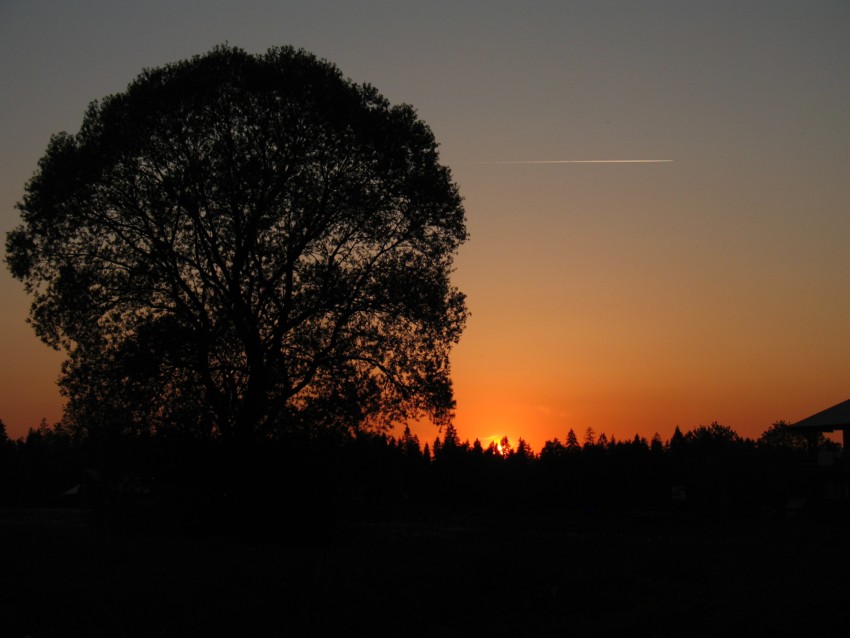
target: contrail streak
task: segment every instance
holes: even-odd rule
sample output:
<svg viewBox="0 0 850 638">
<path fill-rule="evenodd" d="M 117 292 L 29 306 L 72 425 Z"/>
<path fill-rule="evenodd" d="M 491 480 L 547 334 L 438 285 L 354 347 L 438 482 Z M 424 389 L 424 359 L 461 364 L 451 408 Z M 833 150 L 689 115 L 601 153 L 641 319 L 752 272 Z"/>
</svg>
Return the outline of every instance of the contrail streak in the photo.
<svg viewBox="0 0 850 638">
<path fill-rule="evenodd" d="M 670 163 L 675 160 L 670 159 L 618 159 L 614 160 L 525 160 L 491 161 L 471 162 L 475 164 L 502 165 L 548 164 L 599 164 L 622 163 Z"/>
</svg>

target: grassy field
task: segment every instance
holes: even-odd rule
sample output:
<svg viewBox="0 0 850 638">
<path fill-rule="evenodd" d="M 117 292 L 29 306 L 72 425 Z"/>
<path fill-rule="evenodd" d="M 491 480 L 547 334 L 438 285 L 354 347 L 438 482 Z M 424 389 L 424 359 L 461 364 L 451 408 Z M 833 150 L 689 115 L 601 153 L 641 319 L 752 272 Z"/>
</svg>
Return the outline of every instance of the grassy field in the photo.
<svg viewBox="0 0 850 638">
<path fill-rule="evenodd" d="M 480 513 L 398 513 L 356 517 L 313 539 L 311 530 L 285 539 L 239 540 L 210 532 L 175 531 L 149 524 L 143 533 L 95 519 L 76 509 L 0 511 L 2 600 L 0 626 L 2 636 L 307 636 L 332 634 L 406 636 L 713 636 L 730 631 L 760 635 L 822 634 L 828 626 L 846 626 L 850 617 L 850 559 L 847 517 L 833 513 L 807 513 L 790 520 L 780 514 L 715 512 L 507 514 Z"/>
</svg>

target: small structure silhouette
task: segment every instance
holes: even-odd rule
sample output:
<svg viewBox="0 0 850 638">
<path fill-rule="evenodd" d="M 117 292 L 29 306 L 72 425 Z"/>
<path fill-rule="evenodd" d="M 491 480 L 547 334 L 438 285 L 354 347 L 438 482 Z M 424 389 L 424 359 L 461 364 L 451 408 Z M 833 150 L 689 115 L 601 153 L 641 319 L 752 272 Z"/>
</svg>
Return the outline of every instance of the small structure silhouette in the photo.
<svg viewBox="0 0 850 638">
<path fill-rule="evenodd" d="M 816 449 L 815 441 L 818 434 L 842 431 L 842 446 L 840 463 L 836 464 L 833 454 L 828 453 L 819 453 L 817 457 L 817 465 L 822 467 L 820 473 L 823 489 L 822 494 L 828 498 L 838 498 L 846 500 L 850 497 L 850 455 L 846 452 L 849 441 L 847 436 L 850 429 L 850 399 L 814 414 L 793 424 L 792 429 L 802 432 L 807 436 L 812 450 Z"/>
</svg>

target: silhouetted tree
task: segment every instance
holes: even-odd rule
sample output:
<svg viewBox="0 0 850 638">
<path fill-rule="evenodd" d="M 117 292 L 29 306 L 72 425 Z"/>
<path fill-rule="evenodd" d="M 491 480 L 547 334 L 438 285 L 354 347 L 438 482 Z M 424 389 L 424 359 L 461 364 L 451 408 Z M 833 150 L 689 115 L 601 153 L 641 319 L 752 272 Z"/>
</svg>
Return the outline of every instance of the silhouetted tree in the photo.
<svg viewBox="0 0 850 638">
<path fill-rule="evenodd" d="M 511 456 L 518 461 L 524 463 L 534 460 L 535 456 L 531 446 L 521 436 L 518 440 L 516 449 L 512 451 Z"/>
<path fill-rule="evenodd" d="M 677 452 L 670 446 L 678 465 L 678 469 L 688 485 L 688 494 L 706 502 L 728 504 L 738 499 L 753 472 L 753 466 L 749 451 L 753 444 L 744 440 L 730 427 L 713 422 L 708 426 L 701 425 L 686 433 L 679 444 L 682 448 Z"/>
<path fill-rule="evenodd" d="M 674 433 L 669 442 L 669 447 L 672 453 L 676 453 L 676 451 L 681 449 L 684 444 L 684 436 L 678 426 L 676 426 L 674 432 Z"/>
<path fill-rule="evenodd" d="M 425 414 L 445 423 L 453 408 L 448 356 L 466 321 L 465 297 L 449 283 L 454 253 L 467 236 L 461 199 L 447 168 L 439 164 L 435 137 L 409 105 L 392 106 L 374 88 L 346 80 L 334 65 L 292 48 L 275 48 L 260 56 L 222 45 L 202 56 L 143 72 L 124 92 L 90 104 L 78 134 L 54 134 L 19 207 L 24 223 L 7 235 L 5 260 L 33 298 L 30 320 L 41 340 L 68 353 L 61 380 L 70 419 L 80 424 L 152 432 L 182 426 L 231 441 L 250 441 L 283 429 L 389 423 L 401 417 Z"/>
<path fill-rule="evenodd" d="M 660 434 L 656 432 L 653 436 L 650 443 L 650 449 L 654 455 L 659 455 L 663 453 L 664 449 L 664 444 Z"/>
<path fill-rule="evenodd" d="M 422 454 L 418 437 L 414 434 L 412 434 L 409 425 L 406 425 L 402 436 L 399 440 L 399 447 L 405 457 L 419 458 Z"/>
<path fill-rule="evenodd" d="M 498 448 L 501 455 L 506 458 L 512 454 L 513 450 L 509 439 L 506 435 L 502 437 L 499 443 Z"/>
<path fill-rule="evenodd" d="M 434 439 L 432 450 L 433 457 L 435 460 L 439 458 L 442 452 L 442 443 L 439 436 Z"/>
<path fill-rule="evenodd" d="M 565 447 L 570 450 L 575 450 L 580 448 L 580 446 L 576 435 L 573 429 L 570 429 L 568 433 L 566 438 Z"/>
<path fill-rule="evenodd" d="M 542 461 L 551 461 L 560 459 L 566 450 L 557 437 L 552 440 L 547 440 L 542 448 L 539 456 Z"/>
<path fill-rule="evenodd" d="M 715 422 L 708 426 L 701 425 L 685 434 L 685 439 L 689 444 L 703 446 L 715 449 L 723 449 L 741 441 L 741 437 L 731 428 Z"/>
<path fill-rule="evenodd" d="M 450 423 L 445 426 L 442 445 L 443 451 L 456 449 L 462 446 L 461 445 L 457 431 L 453 425 Z"/>
<path fill-rule="evenodd" d="M 781 420 L 772 424 L 770 428 L 761 434 L 757 442 L 759 446 L 776 449 L 793 450 L 804 452 L 808 449 L 809 444 L 806 435 L 798 430 L 793 429 L 790 424 Z M 815 440 L 817 445 L 826 439 L 822 433 L 817 433 Z"/>
</svg>

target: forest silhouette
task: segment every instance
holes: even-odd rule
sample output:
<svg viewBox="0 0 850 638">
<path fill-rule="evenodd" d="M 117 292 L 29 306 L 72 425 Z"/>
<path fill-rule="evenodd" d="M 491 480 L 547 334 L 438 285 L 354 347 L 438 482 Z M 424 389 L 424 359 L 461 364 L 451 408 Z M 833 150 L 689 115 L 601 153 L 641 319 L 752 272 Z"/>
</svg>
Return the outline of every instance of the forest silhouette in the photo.
<svg viewBox="0 0 850 638">
<path fill-rule="evenodd" d="M 682 433 L 678 428 L 667 442 L 658 437 L 620 440 L 587 430 L 582 443 L 571 429 L 563 442 L 549 439 L 537 453 L 521 438 L 513 446 L 505 436 L 499 444 L 461 441 L 455 428 L 448 424 L 433 441 L 423 443 L 407 428 L 398 436 L 376 432 L 299 434 L 255 445 L 239 485 L 232 485 L 233 473 L 221 469 L 230 458 L 225 441 L 168 435 L 104 438 L 78 435 L 60 423 L 52 427 L 44 423 L 17 441 L 2 440 L 3 466 L 0 503 L 5 506 L 49 506 L 74 505 L 140 520 L 157 514 L 201 525 L 235 514 L 226 508 L 240 499 L 237 526 L 251 527 L 251 518 L 257 524 L 251 533 L 310 533 L 362 508 L 405 511 L 433 507 L 519 513 L 525 509 L 568 511 L 595 509 L 665 509 L 699 507 L 782 510 L 792 499 L 821 499 L 824 457 L 838 472 L 841 447 L 820 434 L 807 438 L 785 422 L 777 422 L 756 440 L 741 437 L 731 428 L 715 423 Z"/>
<path fill-rule="evenodd" d="M 536 453 L 522 440 L 511 446 L 462 441 L 450 426 L 424 445 L 406 429 L 400 436 L 369 432 L 274 441 L 257 448 L 241 489 L 233 490 L 219 464 L 229 458 L 220 441 L 149 437 L 107 441 L 78 438 L 65 427 L 43 425 L 17 441 L 1 441 L 0 526 L 5 544 L 3 613 L 10 635 L 177 635 L 198 631 L 218 637 L 249 630 L 315 636 L 343 630 L 356 635 L 467 635 L 528 636 L 616 634 L 627 631 L 640 635 L 703 635 L 727 628 L 730 617 L 744 630 L 785 635 L 846 618 L 846 502 L 824 500 L 822 478 L 838 468 L 819 467 L 812 454 L 835 454 L 837 445 L 820 438 L 814 449 L 785 423 L 777 423 L 754 442 L 717 423 L 662 439 L 613 440 L 601 434 L 580 444 L 568 431 L 566 444 L 551 439 Z"/>
</svg>

